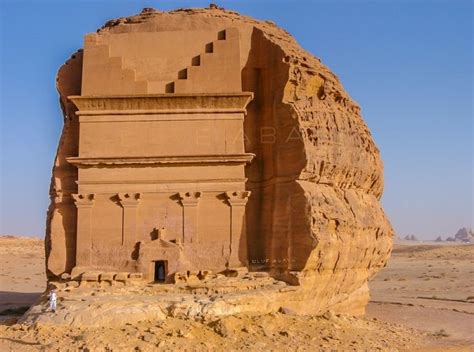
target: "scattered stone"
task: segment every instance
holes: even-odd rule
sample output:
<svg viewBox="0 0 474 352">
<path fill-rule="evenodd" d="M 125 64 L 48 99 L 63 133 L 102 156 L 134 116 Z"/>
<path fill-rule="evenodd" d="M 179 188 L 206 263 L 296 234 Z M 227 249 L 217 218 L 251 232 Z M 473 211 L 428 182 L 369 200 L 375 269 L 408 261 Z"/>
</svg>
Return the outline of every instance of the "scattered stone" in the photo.
<svg viewBox="0 0 474 352">
<path fill-rule="evenodd" d="M 141 279 L 139 280 L 143 279 L 143 273 L 130 273 L 129 276 L 129 278 L 134 279 Z"/>
<path fill-rule="evenodd" d="M 213 326 L 214 331 L 219 335 L 223 337 L 229 337 L 231 333 L 228 326 L 221 320 L 218 320 Z"/>
<path fill-rule="evenodd" d="M 285 307 L 280 307 L 279 312 L 283 313 L 281 314 L 292 315 L 297 315 L 297 313 L 293 310 L 289 308 Z"/>
<path fill-rule="evenodd" d="M 332 311 L 327 311 L 321 316 L 325 319 L 328 320 L 332 320 L 336 319 L 336 316 L 334 312 Z"/>
<path fill-rule="evenodd" d="M 71 279 L 71 277 L 70 273 L 62 273 L 60 277 L 62 279 L 60 280 L 64 280 L 66 281 Z"/>
<path fill-rule="evenodd" d="M 105 272 L 100 274 L 100 281 L 106 281 L 110 282 L 113 281 L 116 273 L 112 272 Z"/>
<path fill-rule="evenodd" d="M 151 343 L 155 341 L 156 340 L 156 336 L 150 333 L 144 333 L 142 336 L 142 340 L 146 342 Z"/>
<path fill-rule="evenodd" d="M 130 273 L 124 272 L 120 272 L 118 273 L 114 276 L 114 280 L 119 281 L 120 281 L 124 282 L 128 280 L 128 274 Z"/>
<path fill-rule="evenodd" d="M 95 282 L 99 281 L 99 273 L 97 272 L 84 272 L 81 276 L 81 281 L 90 281 Z"/>
</svg>

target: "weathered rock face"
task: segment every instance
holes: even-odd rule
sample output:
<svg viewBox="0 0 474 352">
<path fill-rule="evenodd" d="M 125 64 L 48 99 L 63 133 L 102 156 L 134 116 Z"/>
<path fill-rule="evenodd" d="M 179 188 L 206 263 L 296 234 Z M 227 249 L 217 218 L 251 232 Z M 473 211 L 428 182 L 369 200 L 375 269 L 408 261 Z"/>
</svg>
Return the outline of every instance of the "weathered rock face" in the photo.
<svg viewBox="0 0 474 352">
<path fill-rule="evenodd" d="M 460 228 L 454 237 L 455 240 L 458 241 L 469 243 L 473 243 L 474 241 L 474 232 L 472 229 L 468 228 Z"/>
<path fill-rule="evenodd" d="M 86 36 L 85 47 L 86 63 L 82 50 L 76 54 L 59 69 L 57 85 L 65 118 L 65 123 L 53 171 L 46 241 L 48 275 L 51 279 L 76 267 L 77 210 L 70 195 L 78 193 L 78 169 L 65 159 L 79 156 L 79 126 L 75 103 L 66 97 L 73 95 L 139 95 L 183 93 L 218 93 L 236 91 L 253 93 L 253 101 L 247 106 L 244 127 L 245 152 L 255 154 L 255 159 L 245 167 L 245 190 L 252 192 L 245 209 L 245 223 L 239 249 L 240 261 L 255 271 L 269 271 L 272 276 L 298 286 L 285 306 L 300 312 L 314 313 L 330 309 L 361 314 L 368 299 L 367 280 L 385 265 L 391 250 L 393 231 L 379 203 L 383 188 L 382 164 L 379 152 L 360 114 L 360 109 L 346 93 L 335 75 L 316 58 L 302 49 L 290 35 L 270 22 L 262 22 L 227 11 L 216 9 L 192 9 L 165 13 L 146 9 L 139 15 L 110 21 L 95 34 Z M 174 75 L 187 66 L 192 58 L 182 54 L 181 46 L 201 46 L 212 39 L 209 33 L 218 33 L 230 28 L 238 40 L 239 50 L 224 59 L 228 66 L 213 76 L 196 73 L 196 83 L 182 83 Z M 100 57 L 102 53 L 92 51 L 91 46 L 99 51 L 101 45 L 109 45 L 108 70 L 101 70 L 100 84 L 89 84 L 92 79 L 85 74 L 94 63 L 93 55 Z M 167 49 L 153 50 L 153 39 L 159 42 L 164 35 L 176 36 Z M 197 33 L 198 42 L 186 39 L 186 33 Z M 132 259 L 126 270 L 137 269 Z M 120 66 L 120 76 L 112 69 L 113 65 Z M 237 75 L 227 67 L 238 67 Z M 205 66 L 203 54 L 200 65 Z"/>
</svg>

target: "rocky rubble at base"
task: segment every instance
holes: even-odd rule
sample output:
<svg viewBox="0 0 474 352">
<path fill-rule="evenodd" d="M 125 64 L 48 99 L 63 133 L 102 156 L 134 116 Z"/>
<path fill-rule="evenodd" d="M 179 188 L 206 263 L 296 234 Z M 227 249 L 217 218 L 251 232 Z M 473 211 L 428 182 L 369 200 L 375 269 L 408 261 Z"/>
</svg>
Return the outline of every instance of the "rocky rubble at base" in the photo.
<svg viewBox="0 0 474 352">
<path fill-rule="evenodd" d="M 14 341 L 22 340 L 21 351 L 44 349 L 51 351 L 108 351 L 119 350 L 152 351 L 158 350 L 169 351 L 181 350 L 196 351 L 221 350 L 229 349 L 237 351 L 249 350 L 258 351 L 278 350 L 321 351 L 341 350 L 348 351 L 368 350 L 373 351 L 395 351 L 420 346 L 426 337 L 418 331 L 374 320 L 368 320 L 328 312 L 321 316 L 298 316 L 280 313 L 274 313 L 261 316 L 253 316 L 241 314 L 217 318 L 195 319 L 173 317 L 158 321 L 147 320 L 137 323 L 125 323 L 115 327 L 57 327 L 39 324 L 14 324 L 8 327 L 0 326 L 0 334 L 8 339 L 0 341 L 0 349 L 7 351 Z"/>
<path fill-rule="evenodd" d="M 261 315 L 278 312 L 279 310 L 290 311 L 283 303 L 292 300 L 296 288 L 285 283 L 259 273 L 248 273 L 239 277 L 216 277 L 190 282 L 171 284 L 147 284 L 142 279 L 130 278 L 126 281 L 91 281 L 88 274 L 85 280 L 50 283 L 51 288 L 56 288 L 58 296 L 58 310 L 55 314 L 49 313 L 46 293 L 22 318 L 21 323 L 38 324 L 57 326 L 96 327 L 105 326 L 116 326 L 127 323 L 135 323 L 147 320 L 163 320 L 169 317 L 200 319 L 207 319 L 244 313 L 246 314 Z"/>
</svg>

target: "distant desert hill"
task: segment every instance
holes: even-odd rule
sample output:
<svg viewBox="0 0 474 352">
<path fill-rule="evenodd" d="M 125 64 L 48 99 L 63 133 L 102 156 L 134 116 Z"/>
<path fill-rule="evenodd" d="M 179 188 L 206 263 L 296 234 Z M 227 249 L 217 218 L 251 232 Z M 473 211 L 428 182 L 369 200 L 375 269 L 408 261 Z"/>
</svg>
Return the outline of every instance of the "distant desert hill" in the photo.
<svg viewBox="0 0 474 352">
<path fill-rule="evenodd" d="M 404 238 L 404 240 L 409 241 L 419 241 L 419 239 L 414 235 L 406 235 Z"/>
<path fill-rule="evenodd" d="M 458 241 L 472 243 L 474 243 L 474 232 L 472 229 L 468 228 L 461 228 L 456 234 L 454 237 L 455 240 Z"/>
<path fill-rule="evenodd" d="M 419 259 L 471 259 L 474 253 L 474 245 L 453 245 L 437 246 L 431 243 L 423 244 L 404 245 L 395 246 L 392 252 L 393 255 L 408 256 L 415 257 Z"/>
</svg>

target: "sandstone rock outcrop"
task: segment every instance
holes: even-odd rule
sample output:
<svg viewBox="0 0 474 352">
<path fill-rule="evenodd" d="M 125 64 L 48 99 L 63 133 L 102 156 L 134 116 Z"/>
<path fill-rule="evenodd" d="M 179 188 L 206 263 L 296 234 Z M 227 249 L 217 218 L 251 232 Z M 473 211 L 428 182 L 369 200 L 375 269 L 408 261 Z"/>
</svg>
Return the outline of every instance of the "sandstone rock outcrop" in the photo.
<svg viewBox="0 0 474 352">
<path fill-rule="evenodd" d="M 77 268 L 90 249 L 89 267 L 112 271 L 147 272 L 152 253 L 164 253 L 167 271 L 203 270 L 245 266 L 251 271 L 263 271 L 298 288 L 286 298 L 284 306 L 299 313 L 317 313 L 329 309 L 361 314 L 368 299 L 367 280 L 385 265 L 391 250 L 393 231 L 379 203 L 383 188 L 383 168 L 380 154 L 360 113 L 360 108 L 344 90 L 336 76 L 315 57 L 302 49 L 290 35 L 270 22 L 259 21 L 217 8 L 163 12 L 147 9 L 138 15 L 110 21 L 96 33 L 85 36 L 84 48 L 73 55 L 58 71 L 57 85 L 64 116 L 64 126 L 54 166 L 51 187 L 51 205 L 48 213 L 46 243 L 48 277 L 52 279 Z M 223 185 L 233 181 L 232 188 L 203 186 L 202 173 L 184 175 L 180 183 L 195 182 L 191 193 L 171 191 L 163 199 L 153 198 L 153 192 L 167 192 L 152 183 L 144 172 L 165 164 L 160 155 L 151 155 L 141 144 L 136 150 L 127 145 L 132 131 L 121 128 L 95 135 L 100 126 L 83 131 L 82 121 L 97 123 L 126 120 L 120 109 L 147 122 L 159 108 L 161 113 L 184 106 L 191 114 L 205 114 L 211 121 L 217 105 L 218 114 L 245 113 L 241 134 L 237 123 L 234 127 L 215 127 L 216 131 L 226 135 L 223 157 L 216 163 L 219 144 L 211 144 L 212 160 L 199 155 L 201 165 L 233 165 L 235 174 L 241 166 L 244 176 L 221 178 L 222 170 L 205 182 Z M 78 247 L 78 228 L 86 226 L 78 217 L 79 207 L 106 203 L 107 210 L 102 218 L 115 224 L 90 232 L 90 248 Z M 194 234 L 174 235 L 183 227 L 187 229 L 199 228 L 199 236 L 216 231 L 204 243 L 189 245 L 181 242 Z M 124 236 L 131 230 L 127 208 L 150 203 L 150 211 L 138 210 L 133 227 L 133 241 L 124 246 Z M 192 221 L 184 202 L 199 204 L 199 227 Z M 212 244 L 224 229 L 230 229 L 231 244 Z M 114 176 L 138 165 L 140 170 L 131 171 L 128 180 L 117 182 Z M 112 238 L 117 233 L 117 242 L 95 242 L 94 238 Z M 142 139 L 135 134 L 132 139 L 147 144 L 153 137 Z M 190 133 L 173 144 L 193 139 Z M 170 103 L 169 96 L 182 97 Z M 183 161 L 183 165 L 192 164 L 195 159 Z M 156 230 L 165 227 L 162 237 Z M 176 160 L 166 159 L 166 167 Z M 162 205 L 167 200 L 178 205 Z"/>
<path fill-rule="evenodd" d="M 474 232 L 472 229 L 468 228 L 460 228 L 454 237 L 455 241 L 460 241 L 466 243 L 474 243 Z"/>
</svg>

